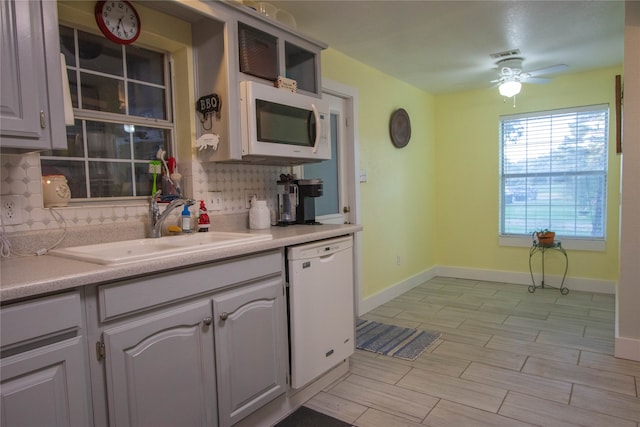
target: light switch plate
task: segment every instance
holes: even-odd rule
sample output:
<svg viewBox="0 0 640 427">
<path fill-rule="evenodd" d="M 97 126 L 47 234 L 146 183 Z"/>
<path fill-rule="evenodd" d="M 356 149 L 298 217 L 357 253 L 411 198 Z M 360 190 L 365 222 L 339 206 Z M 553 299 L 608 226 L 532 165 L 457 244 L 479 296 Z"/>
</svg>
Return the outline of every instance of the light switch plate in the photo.
<svg viewBox="0 0 640 427">
<path fill-rule="evenodd" d="M 251 200 L 254 196 L 256 199 L 260 199 L 260 194 L 258 190 L 254 189 L 246 189 L 245 192 L 245 207 L 248 209 L 252 208 L 251 207 Z"/>
<path fill-rule="evenodd" d="M 207 194 L 207 207 L 209 211 L 221 211 L 223 203 L 222 191 L 208 191 Z"/>
</svg>

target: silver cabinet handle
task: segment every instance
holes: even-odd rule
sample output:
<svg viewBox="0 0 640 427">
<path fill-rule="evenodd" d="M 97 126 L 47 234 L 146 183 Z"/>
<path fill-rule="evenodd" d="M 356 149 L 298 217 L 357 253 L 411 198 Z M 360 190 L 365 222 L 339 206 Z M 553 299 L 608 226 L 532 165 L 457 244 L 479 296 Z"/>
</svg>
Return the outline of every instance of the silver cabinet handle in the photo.
<svg viewBox="0 0 640 427">
<path fill-rule="evenodd" d="M 224 312 L 220 314 L 220 319 L 224 321 L 226 321 L 228 319 L 229 315 L 227 312 Z"/>
<path fill-rule="evenodd" d="M 212 318 L 210 317 L 205 317 L 203 320 L 204 325 L 207 325 L 208 326 L 212 324 Z"/>
</svg>

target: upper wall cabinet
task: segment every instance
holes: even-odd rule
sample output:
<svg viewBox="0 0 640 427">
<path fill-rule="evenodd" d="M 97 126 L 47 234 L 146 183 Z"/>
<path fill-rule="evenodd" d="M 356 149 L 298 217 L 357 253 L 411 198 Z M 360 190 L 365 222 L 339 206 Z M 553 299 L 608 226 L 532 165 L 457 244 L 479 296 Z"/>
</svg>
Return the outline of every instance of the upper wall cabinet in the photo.
<svg viewBox="0 0 640 427">
<path fill-rule="evenodd" d="M 217 95 L 221 106 L 217 112 L 204 115 L 200 114 L 196 123 L 197 129 L 196 138 L 211 133 L 220 136 L 217 150 L 207 149 L 200 153 L 202 161 L 248 161 L 242 157 L 242 132 L 241 123 L 240 82 L 250 80 L 272 86 L 279 76 L 296 80 L 298 92 L 318 98 L 322 96 L 320 53 L 327 45 L 307 37 L 280 23 L 262 16 L 254 10 L 235 2 L 206 2 L 209 18 L 192 22 L 192 38 L 194 49 L 195 67 L 196 99 L 204 99 L 213 94 Z M 271 159 L 263 162 L 270 165 Z M 197 3 L 204 9 L 203 3 Z"/>
<path fill-rule="evenodd" d="M 315 96 L 320 96 L 320 54 L 321 48 L 300 38 L 295 38 L 277 29 L 266 28 L 259 22 L 253 21 L 253 26 L 246 23 L 250 18 L 245 18 L 238 22 L 237 32 L 240 79 L 244 80 L 252 78 L 247 76 L 259 77 L 268 84 L 272 84 L 281 76 L 295 80 L 297 84 L 297 90 Z"/>
<path fill-rule="evenodd" d="M 0 29 L 0 54 L 3 58 L 0 62 L 0 135 L 0 147 L 3 153 L 36 151 L 40 150 L 66 148 L 66 135 L 63 105 L 63 99 L 57 12 L 56 1 L 29 1 L 1 0 L 0 7 L 1 22 Z"/>
</svg>

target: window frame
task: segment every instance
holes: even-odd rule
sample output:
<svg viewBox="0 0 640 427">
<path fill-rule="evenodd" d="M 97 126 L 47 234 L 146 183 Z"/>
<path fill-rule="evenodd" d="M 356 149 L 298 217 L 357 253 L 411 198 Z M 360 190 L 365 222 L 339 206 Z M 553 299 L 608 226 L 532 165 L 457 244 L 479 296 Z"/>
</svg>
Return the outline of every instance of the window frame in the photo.
<svg viewBox="0 0 640 427">
<path fill-rule="evenodd" d="M 88 29 L 83 26 L 60 20 L 57 26 L 70 28 L 74 34 L 76 64 L 67 66 L 67 70 L 76 74 L 76 78 L 80 87 L 80 73 L 86 73 L 113 78 L 123 81 L 124 94 L 127 101 L 125 114 L 73 107 L 74 117 L 76 122 L 80 121 L 83 136 L 86 136 L 86 122 L 95 122 L 156 128 L 163 131 L 167 131 L 166 151 L 168 156 L 173 156 L 177 152 L 176 147 L 177 132 L 175 119 L 176 115 L 175 104 L 174 60 L 172 52 L 156 46 L 150 46 L 137 42 L 130 46 L 155 52 L 163 55 L 164 84 L 160 85 L 150 82 L 141 81 L 126 75 L 127 46 L 123 45 L 117 46 L 122 53 L 124 75 L 120 76 L 102 73 L 94 70 L 88 70 L 81 68 L 78 62 L 78 31 L 100 36 L 100 33 Z M 152 118 L 128 114 L 129 109 L 128 98 L 129 83 L 142 84 L 152 87 L 163 87 L 166 99 L 165 106 L 165 119 Z M 107 206 L 139 204 L 148 200 L 151 195 L 133 195 L 127 196 L 71 198 L 68 206 L 95 205 L 103 205 Z M 89 194 L 90 178 L 88 174 L 88 162 L 95 160 L 129 164 L 133 172 L 137 164 L 148 164 L 149 160 L 143 160 L 132 158 L 126 159 L 96 158 L 90 157 L 87 151 L 86 140 L 83 140 L 84 148 L 84 157 L 73 157 L 53 155 L 41 155 L 41 159 L 50 160 L 66 160 L 84 163 L 85 172 L 87 176 L 87 194 Z M 135 187 L 135 176 L 130 183 Z M 78 97 L 78 106 L 82 98 Z"/>
<path fill-rule="evenodd" d="M 498 235 L 499 245 L 505 246 L 531 247 L 533 237 L 529 234 L 504 233 L 505 221 L 505 180 L 504 165 L 504 142 L 502 130 L 505 121 L 521 118 L 536 118 L 561 114 L 597 111 L 606 111 L 605 124 L 606 125 L 604 140 L 604 186 L 605 192 L 602 209 L 603 223 L 603 237 L 591 237 L 565 236 L 558 234 L 564 248 L 591 251 L 605 251 L 607 242 L 607 213 L 609 193 L 608 184 L 610 174 L 609 167 L 610 124 L 611 116 L 609 103 L 600 104 L 547 110 L 500 116 L 498 124 L 499 142 L 499 176 L 498 189 L 499 193 L 498 220 Z M 538 172 L 531 175 L 540 175 Z M 549 177 L 554 175 L 550 172 Z"/>
</svg>

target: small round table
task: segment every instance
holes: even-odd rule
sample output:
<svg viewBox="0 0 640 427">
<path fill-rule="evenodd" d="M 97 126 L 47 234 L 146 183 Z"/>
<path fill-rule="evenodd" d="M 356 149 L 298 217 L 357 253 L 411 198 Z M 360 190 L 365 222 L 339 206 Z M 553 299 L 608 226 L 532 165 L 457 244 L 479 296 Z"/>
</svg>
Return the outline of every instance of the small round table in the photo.
<svg viewBox="0 0 640 427">
<path fill-rule="evenodd" d="M 534 293 L 537 287 L 535 281 L 532 269 L 531 260 L 534 254 L 540 252 L 542 259 L 542 278 L 539 288 L 545 288 L 545 251 L 552 250 L 558 251 L 564 255 L 565 261 L 565 268 L 561 284 L 559 288 L 561 294 L 565 295 L 570 291 L 564 284 L 568 268 L 568 256 L 560 241 L 554 241 L 554 243 L 548 244 L 541 244 L 536 241 L 534 241 L 529 253 L 529 265 L 532 282 L 533 284 L 527 288 L 530 293 Z"/>
</svg>

